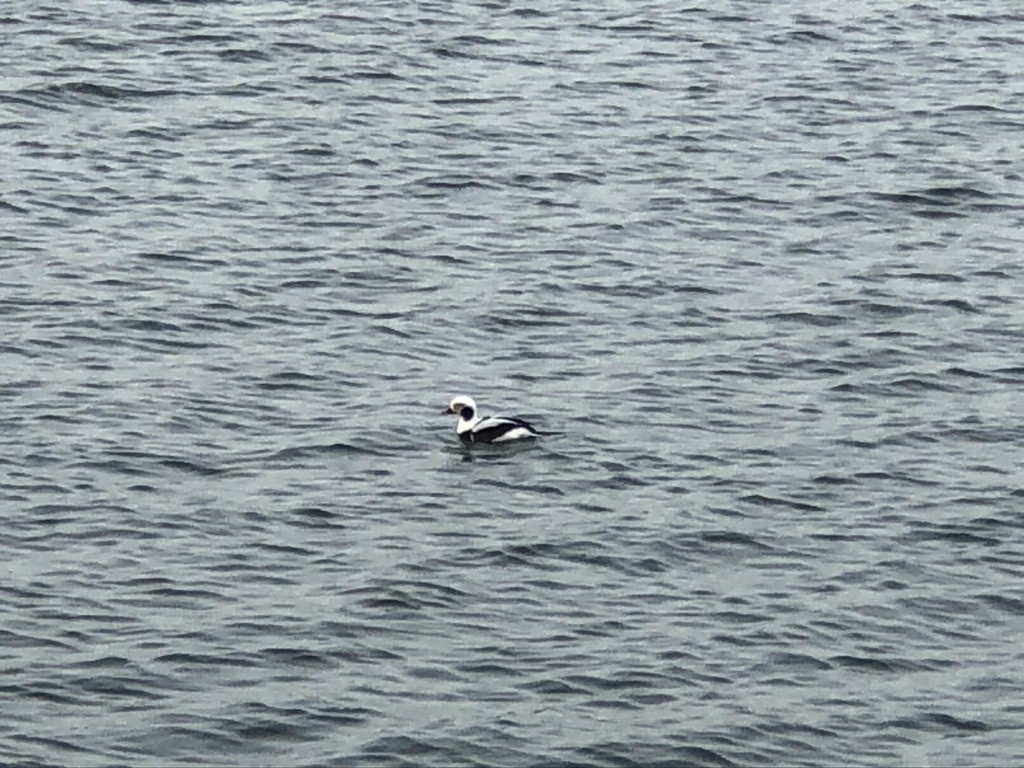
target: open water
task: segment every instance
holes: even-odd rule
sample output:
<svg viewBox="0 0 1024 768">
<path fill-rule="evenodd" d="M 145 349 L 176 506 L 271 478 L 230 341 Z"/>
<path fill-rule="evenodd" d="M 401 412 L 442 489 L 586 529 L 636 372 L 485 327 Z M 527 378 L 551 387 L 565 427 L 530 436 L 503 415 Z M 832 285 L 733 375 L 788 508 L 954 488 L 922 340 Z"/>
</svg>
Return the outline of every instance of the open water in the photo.
<svg viewBox="0 0 1024 768">
<path fill-rule="evenodd" d="M 1010 765 L 1024 757 L 1024 22 L 1019 2 L 560 2 L 36 2 L 5 0 L 0 22 L 0 763 L 53 765 Z M 531 446 L 464 452 L 440 410 L 455 393 L 565 433 Z"/>
</svg>

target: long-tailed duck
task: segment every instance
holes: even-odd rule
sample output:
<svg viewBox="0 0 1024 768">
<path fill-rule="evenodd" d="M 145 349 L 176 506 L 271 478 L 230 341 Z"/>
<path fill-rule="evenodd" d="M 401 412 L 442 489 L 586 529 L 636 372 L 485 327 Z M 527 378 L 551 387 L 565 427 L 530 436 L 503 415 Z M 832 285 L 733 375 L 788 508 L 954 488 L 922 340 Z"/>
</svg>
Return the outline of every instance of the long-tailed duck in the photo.
<svg viewBox="0 0 1024 768">
<path fill-rule="evenodd" d="M 449 406 L 441 414 L 456 414 L 460 417 L 456 427 L 456 434 L 464 444 L 483 443 L 494 443 L 533 438 L 550 433 L 540 432 L 531 424 L 521 419 L 507 416 L 479 416 L 475 402 L 471 397 L 461 395 L 453 398 Z"/>
</svg>

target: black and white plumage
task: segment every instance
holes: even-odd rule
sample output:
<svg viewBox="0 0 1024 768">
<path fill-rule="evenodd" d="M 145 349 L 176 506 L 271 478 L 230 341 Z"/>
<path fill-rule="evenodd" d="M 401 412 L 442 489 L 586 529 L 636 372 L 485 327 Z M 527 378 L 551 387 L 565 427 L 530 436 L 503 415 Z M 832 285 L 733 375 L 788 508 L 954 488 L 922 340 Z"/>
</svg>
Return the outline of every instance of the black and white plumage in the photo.
<svg viewBox="0 0 1024 768">
<path fill-rule="evenodd" d="M 471 397 L 461 395 L 452 399 L 449 406 L 441 414 L 456 414 L 460 417 L 455 431 L 463 444 L 482 443 L 494 443 L 533 438 L 549 433 L 540 432 L 535 427 L 522 419 L 505 416 L 479 416 L 475 402 Z"/>
</svg>

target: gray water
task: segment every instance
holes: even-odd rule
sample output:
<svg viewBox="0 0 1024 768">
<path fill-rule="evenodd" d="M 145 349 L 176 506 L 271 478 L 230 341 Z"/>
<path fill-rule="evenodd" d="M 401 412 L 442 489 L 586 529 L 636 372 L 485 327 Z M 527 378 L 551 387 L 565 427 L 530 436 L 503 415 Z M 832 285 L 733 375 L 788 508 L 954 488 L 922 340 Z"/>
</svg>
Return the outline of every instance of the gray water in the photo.
<svg viewBox="0 0 1024 768">
<path fill-rule="evenodd" d="M 45 5 L 17 0 L 0 6 L 0 425 L 0 670 L 0 763 L 94 765 L 635 765 L 1008 765 L 1024 757 L 1024 305 L 1024 85 L 1024 16 L 1016 2 L 709 3 L 575 3 L 87 2 Z M 514 448 L 464 451 L 440 410 L 458 393 L 563 434 Z"/>
</svg>

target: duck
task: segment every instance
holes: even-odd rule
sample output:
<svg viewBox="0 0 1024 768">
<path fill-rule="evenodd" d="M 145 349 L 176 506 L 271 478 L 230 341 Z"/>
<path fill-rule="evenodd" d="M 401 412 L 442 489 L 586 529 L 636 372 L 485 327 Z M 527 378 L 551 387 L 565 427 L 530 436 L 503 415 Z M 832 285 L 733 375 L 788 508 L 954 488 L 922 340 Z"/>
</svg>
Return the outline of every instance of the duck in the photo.
<svg viewBox="0 0 1024 768">
<path fill-rule="evenodd" d="M 473 398 L 466 395 L 458 395 L 452 399 L 448 407 L 441 412 L 445 415 L 458 415 L 459 419 L 456 428 L 456 433 L 463 444 L 488 443 L 500 443 L 534 438 L 551 433 L 541 432 L 528 422 L 520 418 L 505 416 L 479 416 L 477 406 Z"/>
</svg>

